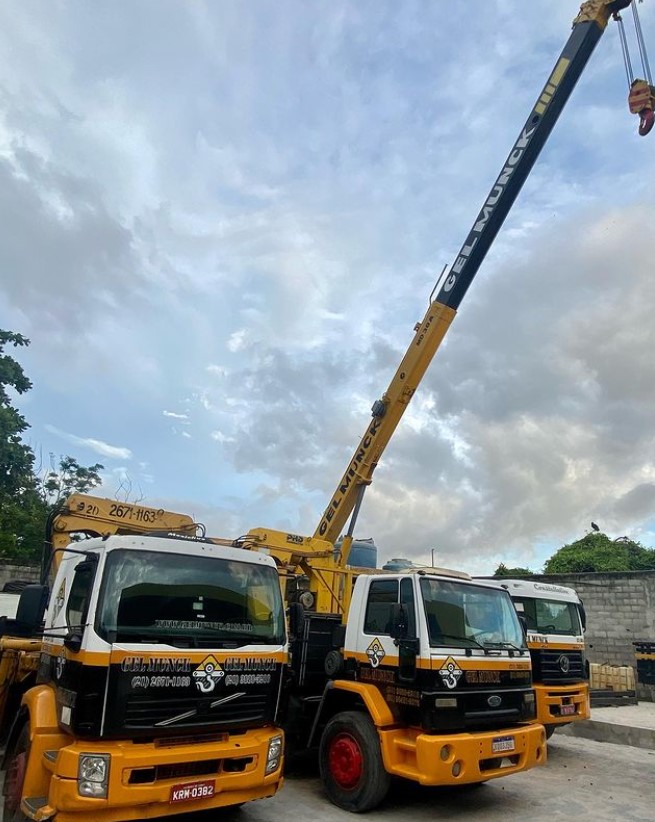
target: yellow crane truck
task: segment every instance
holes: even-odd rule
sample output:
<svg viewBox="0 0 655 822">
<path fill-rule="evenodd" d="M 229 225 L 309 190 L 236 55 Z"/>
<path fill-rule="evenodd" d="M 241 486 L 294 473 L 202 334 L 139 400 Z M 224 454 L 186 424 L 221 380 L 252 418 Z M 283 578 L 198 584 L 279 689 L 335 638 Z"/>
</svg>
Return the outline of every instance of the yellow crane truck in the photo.
<svg viewBox="0 0 655 822">
<path fill-rule="evenodd" d="M 586 620 L 584 607 L 576 591 L 568 587 L 541 581 L 510 579 L 498 579 L 498 583 L 508 591 L 518 612 L 525 620 L 528 646 L 531 655 L 538 721 L 544 724 L 548 738 L 559 726 L 590 718 L 589 686 L 584 639 Z"/>
<path fill-rule="evenodd" d="M 543 727 L 536 723 L 530 657 L 517 614 L 506 591 L 491 583 L 473 581 L 467 574 L 431 568 L 395 573 L 349 568 L 331 542 L 257 528 L 238 542 L 243 546 L 275 557 L 289 604 L 292 681 L 288 714 L 283 725 L 290 745 L 301 750 L 318 747 L 320 772 L 325 792 L 334 805 L 355 813 L 373 809 L 384 799 L 392 777 L 402 777 L 420 785 L 469 785 L 527 770 L 546 761 L 546 737 Z"/>
<path fill-rule="evenodd" d="M 453 264 L 445 271 L 430 296 L 428 308 L 386 392 L 372 405 L 372 417 L 311 538 L 254 528 L 241 544 L 274 555 L 284 580 L 286 598 L 291 607 L 291 660 L 295 681 L 286 729 L 292 741 L 311 725 L 310 741 L 319 742 L 321 772 L 327 793 L 334 803 L 353 812 L 371 809 L 384 797 L 390 775 L 399 775 L 428 785 L 470 783 L 523 770 L 545 761 L 545 729 L 536 720 L 529 653 L 507 591 L 495 598 L 493 586 L 427 569 L 411 573 L 385 575 L 348 569 L 348 556 L 364 492 L 383 453 L 454 318 L 455 314 L 609 21 L 630 5 L 632 0 L 591 0 L 582 4 L 566 44 L 535 103 Z M 642 133 L 648 130 L 648 113 L 644 108 Z"/>
<path fill-rule="evenodd" d="M 51 550 L 42 583 L 24 588 L 15 619 L 4 619 L 0 641 L 2 691 L 7 691 L 4 711 L 13 706 L 4 760 L 4 822 L 36 820 L 116 822 L 226 807 L 274 795 L 282 784 L 283 734 L 278 723 L 287 658 L 286 627 L 278 574 L 273 559 L 230 547 L 229 543 L 192 536 L 195 526 L 190 517 L 87 497 L 72 501 L 96 507 L 62 514 L 68 525 L 55 516 L 52 524 L 53 542 L 69 541 L 68 527 L 103 534 Z M 115 523 L 102 506 L 120 505 Z"/>
<path fill-rule="evenodd" d="M 109 822 L 223 806 L 273 794 L 280 783 L 282 732 L 275 726 L 286 651 L 274 561 L 284 580 L 292 633 L 292 703 L 284 726 L 292 737 L 319 745 L 321 773 L 328 796 L 340 807 L 357 812 L 373 808 L 384 798 L 391 776 L 401 776 L 423 785 L 468 784 L 524 770 L 546 760 L 545 729 L 535 721 L 529 654 L 508 592 L 456 573 L 427 569 L 401 574 L 354 573 L 347 565 L 357 515 L 374 469 L 450 325 L 461 302 L 605 28 L 633 0 L 587 0 L 573 23 L 573 30 L 460 251 L 433 291 L 427 310 L 387 391 L 372 407 L 372 418 L 312 537 L 255 529 L 238 541 L 111 535 L 68 548 L 60 559 L 42 638 L 28 639 L 39 627 L 48 592 L 44 584 L 27 588 L 14 625 L 6 624 L 0 650 L 39 655 L 37 684 L 25 693 L 10 734 L 5 762 L 5 820 L 88 819 Z M 650 100 L 639 102 L 644 134 L 649 126 Z M 239 617 L 213 615 L 233 606 Z M 334 545 L 350 517 L 347 532 L 338 550 Z M 251 557 L 242 548 L 273 556 Z"/>
<path fill-rule="evenodd" d="M 205 530 L 188 515 L 84 494 L 73 494 L 61 502 L 47 519 L 40 580 L 44 583 L 51 574 L 53 557 L 74 539 L 86 537 L 159 532 L 193 536 Z M 0 740 L 4 740 L 24 692 L 35 683 L 40 651 L 40 639 L 28 639 L 15 621 L 8 627 L 2 624 L 0 616 L 0 628 L 2 632 L 0 658 Z M 13 618 L 16 614 L 19 594 L 4 595 L 6 612 L 10 611 Z M 15 644 L 10 631 L 20 633 Z M 13 607 L 9 608 L 8 597 L 14 600 Z"/>
</svg>

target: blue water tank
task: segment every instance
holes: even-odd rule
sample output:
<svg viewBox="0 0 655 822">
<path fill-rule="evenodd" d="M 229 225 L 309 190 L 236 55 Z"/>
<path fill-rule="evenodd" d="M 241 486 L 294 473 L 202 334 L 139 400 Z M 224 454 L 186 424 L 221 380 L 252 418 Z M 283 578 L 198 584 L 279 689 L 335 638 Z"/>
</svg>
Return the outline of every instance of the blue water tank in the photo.
<svg viewBox="0 0 655 822">
<path fill-rule="evenodd" d="M 350 566 L 365 568 L 377 568 L 377 547 L 371 537 L 367 539 L 355 539 L 352 544 L 347 563 Z M 338 540 L 335 544 L 336 549 L 341 547 L 342 540 Z"/>
</svg>

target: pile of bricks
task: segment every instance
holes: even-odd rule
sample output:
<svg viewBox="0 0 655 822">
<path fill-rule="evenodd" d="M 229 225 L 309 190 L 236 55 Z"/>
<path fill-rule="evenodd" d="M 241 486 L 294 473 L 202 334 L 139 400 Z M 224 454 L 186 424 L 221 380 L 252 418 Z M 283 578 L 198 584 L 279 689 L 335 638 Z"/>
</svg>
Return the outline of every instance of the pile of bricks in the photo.
<svg viewBox="0 0 655 822">
<path fill-rule="evenodd" d="M 619 666 L 604 664 L 590 663 L 590 688 L 593 690 L 610 690 L 620 692 L 635 691 L 635 675 L 633 667 L 629 666 Z"/>
</svg>

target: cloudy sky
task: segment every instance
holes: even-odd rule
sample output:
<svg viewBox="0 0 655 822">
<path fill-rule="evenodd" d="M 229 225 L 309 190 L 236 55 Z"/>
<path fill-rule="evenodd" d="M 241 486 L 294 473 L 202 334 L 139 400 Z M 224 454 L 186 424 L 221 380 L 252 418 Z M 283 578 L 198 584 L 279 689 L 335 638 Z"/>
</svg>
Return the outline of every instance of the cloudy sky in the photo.
<svg viewBox="0 0 655 822">
<path fill-rule="evenodd" d="M 105 464 L 103 492 L 191 513 L 218 536 L 236 536 L 258 525 L 311 534 L 370 418 L 370 405 L 387 388 L 443 265 L 453 261 L 568 36 L 578 0 L 468 0 L 270 1 L 137 0 L 84 2 L 11 0 L 0 5 L 0 326 L 29 336 L 32 346 L 19 356 L 35 387 L 18 403 L 31 424 L 29 440 L 46 465 L 50 453 Z M 583 535 L 593 518 L 610 536 L 628 535 L 655 546 L 655 297 L 653 225 L 655 214 L 655 133 L 642 139 L 626 104 L 627 89 L 616 25 L 609 26 L 387 451 L 368 490 L 356 534 L 375 538 L 382 561 L 399 555 L 446 565 L 489 574 L 500 561 L 538 568 L 556 548 Z M 655 45 L 655 7 L 640 6 L 646 40 Z"/>
</svg>

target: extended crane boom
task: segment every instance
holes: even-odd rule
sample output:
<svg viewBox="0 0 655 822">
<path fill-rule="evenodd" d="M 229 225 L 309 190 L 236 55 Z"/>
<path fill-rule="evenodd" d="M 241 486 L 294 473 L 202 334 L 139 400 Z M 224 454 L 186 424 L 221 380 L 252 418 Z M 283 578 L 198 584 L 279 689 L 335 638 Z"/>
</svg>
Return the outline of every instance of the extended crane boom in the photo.
<svg viewBox="0 0 655 822">
<path fill-rule="evenodd" d="M 57 570 L 62 550 L 70 543 L 73 534 L 84 534 L 88 537 L 127 534 L 131 535 L 158 532 L 194 536 L 205 529 L 188 515 L 145 506 L 82 494 L 72 494 L 56 509 L 50 514 L 46 527 L 46 537 L 42 561 L 42 582 L 46 583 L 48 572 Z"/>
<path fill-rule="evenodd" d="M 372 418 L 313 535 L 334 544 L 352 513 L 347 535 L 351 537 L 364 490 L 371 483 L 373 473 L 406 408 L 442 341 L 467 291 L 531 170 L 611 17 L 630 5 L 633 0 L 590 0 L 583 4 L 573 23 L 573 30 L 556 64 L 516 140 L 460 251 L 446 276 L 436 285 L 439 289 L 421 322 L 416 325 L 413 339 L 386 392 L 372 406 Z"/>
</svg>

